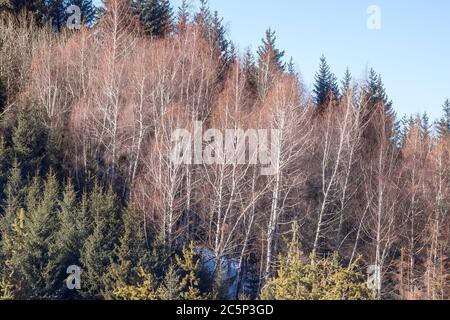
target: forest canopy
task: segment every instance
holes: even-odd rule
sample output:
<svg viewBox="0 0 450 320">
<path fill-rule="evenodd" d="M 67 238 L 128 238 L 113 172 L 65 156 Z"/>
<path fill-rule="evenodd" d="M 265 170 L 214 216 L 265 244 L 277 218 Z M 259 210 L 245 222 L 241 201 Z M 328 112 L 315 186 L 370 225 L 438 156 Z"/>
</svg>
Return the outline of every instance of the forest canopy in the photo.
<svg viewBox="0 0 450 320">
<path fill-rule="evenodd" d="M 173 8 L 168 0 L 105 0 L 101 8 L 95 8 L 91 0 L 0 0 L 0 299 L 116 299 L 133 300 L 264 299 L 449 299 L 450 101 L 443 102 L 442 117 L 433 123 L 426 114 L 398 117 L 381 75 L 371 68 L 364 79 L 354 79 L 348 70 L 340 81 L 324 56 L 320 57 L 312 92 L 308 91 L 292 61 L 286 61 L 285 52 L 277 46 L 275 30 L 268 29 L 258 50 L 239 52 L 229 38 L 220 14 L 211 10 L 207 0 L 201 0 L 198 10 L 191 10 L 187 0 L 178 8 Z M 280 132 L 270 147 L 278 150 L 273 161 L 274 175 L 260 175 L 261 166 L 250 163 L 175 164 L 170 161 L 173 131 L 184 129 L 193 132 L 195 122 L 202 122 L 206 129 L 265 129 Z M 80 290 L 72 290 L 66 285 L 69 266 L 78 266 L 83 270 Z M 74 4 L 81 9 L 80 28 L 67 28 L 68 8 Z M 375 266 L 379 278 L 374 288 L 367 285 L 367 270 Z"/>
</svg>

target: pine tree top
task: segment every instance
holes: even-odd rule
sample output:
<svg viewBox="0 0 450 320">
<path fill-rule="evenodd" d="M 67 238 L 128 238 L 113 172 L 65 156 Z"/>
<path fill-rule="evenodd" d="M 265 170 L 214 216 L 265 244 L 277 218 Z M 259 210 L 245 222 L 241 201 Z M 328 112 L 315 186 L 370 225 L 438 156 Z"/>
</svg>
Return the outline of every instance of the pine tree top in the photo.
<svg viewBox="0 0 450 320">
<path fill-rule="evenodd" d="M 270 28 L 266 30 L 265 36 L 262 40 L 262 45 L 258 49 L 258 54 L 260 61 L 264 61 L 265 58 L 269 57 L 272 62 L 281 69 L 284 70 L 285 66 L 282 60 L 286 52 L 280 50 L 276 48 L 276 32 Z"/>
<path fill-rule="evenodd" d="M 322 107 L 325 105 L 328 100 L 330 94 L 333 94 L 335 98 L 339 98 L 339 90 L 336 76 L 332 73 L 326 58 L 323 54 L 320 59 L 319 71 L 315 74 L 315 81 L 314 88 L 313 92 L 317 106 Z"/>
<path fill-rule="evenodd" d="M 346 72 L 345 72 L 343 80 L 341 81 L 342 89 L 342 94 L 349 91 L 351 88 L 353 79 L 349 69 L 347 66 Z"/>
<path fill-rule="evenodd" d="M 450 100 L 446 99 L 442 107 L 443 112 L 443 116 L 437 121 L 436 125 L 437 129 L 436 130 L 439 137 L 450 135 Z"/>
</svg>

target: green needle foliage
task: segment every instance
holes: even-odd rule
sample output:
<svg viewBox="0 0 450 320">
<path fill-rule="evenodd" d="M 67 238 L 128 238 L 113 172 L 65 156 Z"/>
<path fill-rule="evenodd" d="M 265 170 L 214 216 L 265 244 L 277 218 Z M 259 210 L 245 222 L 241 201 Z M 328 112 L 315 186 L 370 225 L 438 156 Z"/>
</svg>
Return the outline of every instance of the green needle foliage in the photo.
<svg viewBox="0 0 450 320">
<path fill-rule="evenodd" d="M 296 236 L 290 245 L 289 254 L 285 257 L 280 257 L 280 265 L 276 276 L 268 281 L 263 290 L 260 298 L 264 300 L 361 300 L 370 299 L 373 297 L 372 293 L 368 288 L 365 280 L 362 274 L 356 270 L 358 261 L 355 261 L 350 268 L 341 266 L 336 254 L 329 258 L 319 258 L 311 255 L 308 261 L 299 249 Z"/>
</svg>

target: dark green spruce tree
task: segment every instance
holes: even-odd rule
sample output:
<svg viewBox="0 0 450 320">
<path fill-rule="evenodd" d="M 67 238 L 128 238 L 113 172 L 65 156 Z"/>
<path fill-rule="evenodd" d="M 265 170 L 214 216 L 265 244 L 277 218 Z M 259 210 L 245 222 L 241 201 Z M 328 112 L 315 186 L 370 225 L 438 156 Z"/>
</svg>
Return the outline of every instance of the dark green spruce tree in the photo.
<svg viewBox="0 0 450 320">
<path fill-rule="evenodd" d="M 173 28 L 173 9 L 170 3 L 170 0 L 160 0 L 160 8 L 161 16 L 160 20 L 161 22 L 162 36 L 164 36 L 168 35 L 172 32 Z"/>
<path fill-rule="evenodd" d="M 151 272 L 149 264 L 149 252 L 145 236 L 144 223 L 139 215 L 136 214 L 132 206 L 130 204 L 124 212 L 122 217 L 123 231 L 118 244 L 115 250 L 115 255 L 116 259 L 112 264 L 108 273 L 104 279 L 106 295 L 106 298 L 110 298 L 114 289 L 133 285 L 139 282 L 139 271 L 142 267 L 146 272 Z"/>
<path fill-rule="evenodd" d="M 9 170 L 11 159 L 10 161 L 9 149 L 6 145 L 6 142 L 4 137 L 1 133 L 0 136 L 0 205 L 2 204 L 4 197 L 5 185 L 7 181 L 8 170 Z M 1 240 L 1 236 L 0 234 L 0 238 Z"/>
<path fill-rule="evenodd" d="M 253 54 L 249 48 L 247 48 L 244 53 L 242 65 L 242 69 L 245 76 L 245 80 L 246 92 L 248 92 L 250 96 L 249 99 L 255 100 L 257 96 L 258 76 L 258 70 L 255 62 L 255 58 Z"/>
<path fill-rule="evenodd" d="M 352 89 L 352 80 L 353 82 L 352 76 L 348 68 L 347 68 L 342 81 L 341 82 L 341 95 L 343 96 Z"/>
<path fill-rule="evenodd" d="M 295 76 L 299 74 L 297 73 L 293 57 L 292 56 L 286 66 L 286 69 L 289 75 L 292 75 Z"/>
<path fill-rule="evenodd" d="M 6 106 L 7 102 L 7 96 L 6 87 L 4 83 L 4 81 L 1 76 L 0 79 L 0 113 L 3 112 Z"/>
<path fill-rule="evenodd" d="M 369 71 L 368 79 L 363 89 L 364 90 L 363 115 L 363 122 L 365 122 L 372 118 L 374 112 L 378 111 L 378 108 L 382 107 L 383 118 L 385 123 L 384 127 L 385 129 L 385 136 L 394 143 L 398 145 L 400 142 L 401 123 L 396 121 L 396 114 L 393 108 L 393 103 L 387 95 L 381 75 L 377 74 L 372 67 Z"/>
<path fill-rule="evenodd" d="M 405 142 L 411 129 L 414 125 L 415 124 L 415 120 L 413 116 L 411 115 L 406 115 L 406 114 L 401 118 L 400 122 L 400 126 L 399 141 L 399 146 L 402 146 Z"/>
<path fill-rule="evenodd" d="M 283 62 L 284 52 L 279 50 L 276 46 L 276 39 L 275 32 L 269 28 L 266 32 L 265 38 L 262 39 L 262 45 L 258 48 L 257 55 L 257 88 L 258 96 L 260 100 L 264 99 L 267 93 L 272 86 L 275 78 L 285 70 L 285 63 Z"/>
<path fill-rule="evenodd" d="M 5 12 L 11 11 L 11 0 L 0 0 L 0 13 Z"/>
<path fill-rule="evenodd" d="M 51 249 L 55 242 L 55 236 L 58 229 L 58 218 L 57 213 L 59 198 L 59 186 L 55 174 L 49 172 L 47 176 L 42 194 L 39 190 L 41 183 L 38 177 L 35 178 L 30 187 L 27 197 L 27 206 L 25 228 L 25 238 L 23 251 L 21 255 L 21 261 L 19 270 L 24 281 L 23 285 L 28 289 L 28 296 L 31 298 L 57 298 L 53 285 L 55 275 L 51 267 L 52 256 L 50 255 Z"/>
<path fill-rule="evenodd" d="M 8 176 L 4 192 L 4 199 L 2 202 L 2 213 L 0 216 L 0 255 L 4 257 L 0 262 L 4 262 L 5 259 L 12 254 L 11 245 L 13 245 L 14 231 L 12 227 L 17 216 L 17 214 L 23 203 L 23 189 L 20 165 L 15 159 Z"/>
<path fill-rule="evenodd" d="M 443 115 L 442 118 L 437 121 L 436 126 L 436 130 L 439 137 L 450 135 L 450 100 L 448 99 L 447 98 L 442 107 L 443 111 Z"/>
<path fill-rule="evenodd" d="M 269 65 L 273 68 L 284 71 L 285 67 L 285 62 L 284 64 L 283 59 L 285 52 L 279 50 L 276 46 L 276 36 L 275 31 L 270 29 L 266 30 L 265 38 L 262 39 L 262 45 L 259 47 L 257 52 L 258 56 L 258 64 L 260 69 L 265 65 Z"/>
<path fill-rule="evenodd" d="M 46 19 L 52 26 L 54 30 L 58 32 L 61 31 L 64 26 L 66 22 L 67 14 L 66 16 L 66 11 L 67 5 L 65 0 L 47 0 L 46 3 Z"/>
<path fill-rule="evenodd" d="M 314 88 L 313 92 L 315 100 L 316 106 L 321 110 L 327 107 L 332 101 L 336 101 L 339 97 L 339 89 L 336 76 L 332 73 L 326 59 L 324 55 L 320 59 L 320 63 L 319 70 L 316 74 Z"/>
<path fill-rule="evenodd" d="M 32 14 L 37 23 L 42 24 L 46 23 L 47 11 L 46 0 L 3 0 L 3 8 L 6 8 L 10 12 L 16 15 L 18 15 L 25 11 Z"/>
<path fill-rule="evenodd" d="M 172 23 L 173 13 L 172 8 L 168 0 L 137 0 L 133 1 L 132 5 L 135 12 L 137 14 L 146 34 L 153 37 L 163 37 L 169 34 L 172 30 Z"/>
<path fill-rule="evenodd" d="M 158 289 L 158 293 L 159 297 L 163 300 L 169 301 L 182 300 L 182 295 L 183 285 L 182 285 L 180 276 L 177 273 L 177 271 L 174 265 L 169 265 L 169 266 L 163 280 L 162 281 L 160 286 Z"/>
<path fill-rule="evenodd" d="M 109 271 L 112 259 L 114 260 L 116 247 L 120 233 L 120 211 L 118 199 L 111 187 L 106 194 L 99 184 L 96 182 L 89 198 L 89 214 L 92 220 L 92 232 L 87 238 L 84 244 L 81 255 L 81 260 L 83 271 L 83 293 L 92 298 L 100 298 L 104 294 L 105 288 L 103 279 Z"/>
<path fill-rule="evenodd" d="M 74 187 L 70 179 L 66 184 L 62 197 L 58 204 L 58 229 L 55 235 L 53 244 L 50 249 L 50 253 L 51 259 L 49 269 L 53 279 L 52 290 L 56 293 L 58 297 L 65 298 L 72 297 L 77 292 L 67 290 L 64 281 L 67 276 L 67 268 L 72 265 L 80 266 L 80 256 L 84 241 L 88 234 L 88 230 L 87 221 L 88 221 L 86 209 L 87 203 L 85 195 L 82 196 L 81 205 L 78 204 L 77 197 Z"/>
<path fill-rule="evenodd" d="M 23 200 L 23 189 L 20 166 L 15 159 L 9 173 L 8 180 L 5 188 L 5 192 L 0 218 L 0 297 L 11 298 L 20 298 L 22 294 L 21 285 L 21 276 L 15 271 L 19 270 L 21 253 L 23 253 L 25 213 L 22 208 Z"/>
<path fill-rule="evenodd" d="M 175 31 L 179 34 L 185 32 L 190 19 L 189 4 L 187 0 L 182 0 L 182 2 L 178 9 L 176 20 Z"/>
<path fill-rule="evenodd" d="M 428 138 L 431 134 L 432 125 L 430 123 L 430 119 L 427 112 L 425 111 L 421 116 L 421 133 L 422 131 L 423 138 Z"/>
<path fill-rule="evenodd" d="M 228 63 L 232 58 L 234 47 L 232 50 L 232 44 L 227 38 L 226 33 L 226 29 L 223 23 L 223 18 L 220 17 L 218 11 L 214 11 L 212 16 L 210 38 L 211 36 L 211 41 L 215 47 L 219 50 L 219 52 L 225 63 Z"/>
<path fill-rule="evenodd" d="M 226 29 L 223 24 L 223 20 L 217 11 L 212 12 L 210 8 L 208 0 L 200 0 L 200 5 L 199 12 L 194 16 L 194 20 L 197 26 L 199 26 L 203 36 L 209 44 L 212 49 L 214 49 L 222 65 L 220 72 L 222 77 L 224 76 L 232 58 L 231 42 L 229 40 L 226 35 Z"/>
<path fill-rule="evenodd" d="M 212 18 L 211 10 L 210 9 L 208 0 L 200 0 L 200 4 L 198 13 L 195 14 L 194 21 L 199 25 L 210 25 Z"/>
<path fill-rule="evenodd" d="M 395 114 L 393 110 L 393 104 L 387 95 L 381 75 L 377 74 L 375 70 L 371 68 L 369 71 L 368 79 L 366 85 L 366 91 L 369 101 L 369 105 L 372 107 L 379 103 L 383 103 L 385 107 L 385 111 L 387 115 L 392 116 Z"/>
<path fill-rule="evenodd" d="M 48 166 L 45 160 L 47 155 L 45 147 L 47 143 L 47 132 L 39 120 L 36 110 L 33 108 L 31 109 L 24 109 L 19 112 L 18 121 L 12 136 L 12 152 L 21 165 L 24 177 L 32 176 L 39 170 L 43 175 Z"/>
</svg>

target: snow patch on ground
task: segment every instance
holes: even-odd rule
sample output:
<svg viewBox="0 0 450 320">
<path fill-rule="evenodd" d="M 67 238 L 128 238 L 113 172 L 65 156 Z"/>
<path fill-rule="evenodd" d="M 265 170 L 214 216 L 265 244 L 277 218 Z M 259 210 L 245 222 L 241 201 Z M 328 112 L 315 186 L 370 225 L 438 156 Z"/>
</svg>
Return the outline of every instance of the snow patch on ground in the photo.
<svg viewBox="0 0 450 320">
<path fill-rule="evenodd" d="M 227 298 L 234 299 L 236 295 L 238 288 L 237 278 L 238 272 L 238 263 L 237 259 L 231 259 L 226 257 L 222 257 L 220 262 L 221 264 L 222 277 L 223 281 L 229 285 L 229 288 L 227 294 Z M 203 266 L 204 270 L 208 272 L 210 276 L 213 276 L 214 272 L 216 269 L 216 258 L 213 250 L 206 248 L 198 248 L 197 251 L 201 259 Z"/>
</svg>

